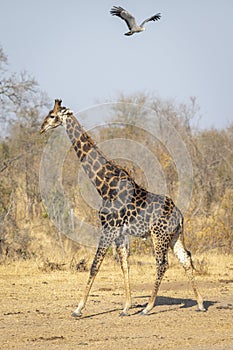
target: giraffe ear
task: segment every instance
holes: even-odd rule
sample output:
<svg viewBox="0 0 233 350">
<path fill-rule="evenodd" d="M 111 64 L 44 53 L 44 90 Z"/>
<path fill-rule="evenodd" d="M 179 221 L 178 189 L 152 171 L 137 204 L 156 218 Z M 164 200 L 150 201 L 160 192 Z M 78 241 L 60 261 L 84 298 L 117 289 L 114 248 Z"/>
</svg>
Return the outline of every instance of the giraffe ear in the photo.
<svg viewBox="0 0 233 350">
<path fill-rule="evenodd" d="M 62 100 L 60 99 L 55 99 L 55 101 L 53 111 L 55 113 L 59 111 L 60 111 L 61 107 Z"/>
</svg>

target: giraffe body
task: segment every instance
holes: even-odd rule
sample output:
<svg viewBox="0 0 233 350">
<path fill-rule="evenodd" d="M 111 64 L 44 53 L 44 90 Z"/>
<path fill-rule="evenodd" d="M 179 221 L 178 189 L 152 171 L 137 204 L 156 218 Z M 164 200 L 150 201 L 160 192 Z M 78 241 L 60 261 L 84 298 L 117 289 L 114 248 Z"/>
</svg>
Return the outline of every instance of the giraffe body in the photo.
<svg viewBox="0 0 233 350">
<path fill-rule="evenodd" d="M 127 315 L 128 310 L 131 306 L 131 296 L 129 280 L 128 255 L 128 236 L 141 237 L 151 235 L 153 244 L 156 263 L 156 277 L 154 287 L 148 303 L 142 314 L 147 314 L 154 306 L 157 293 L 164 274 L 168 266 L 167 255 L 170 246 L 186 271 L 192 285 L 197 302 L 199 310 L 204 311 L 203 301 L 194 281 L 193 270 L 191 255 L 185 248 L 183 242 L 183 217 L 180 211 L 169 197 L 149 192 L 137 185 L 126 170 L 117 165 L 112 161 L 107 159 L 94 143 L 90 136 L 82 127 L 69 109 L 61 106 L 61 100 L 55 100 L 54 108 L 45 119 L 41 127 L 41 133 L 61 125 L 65 127 L 74 149 L 85 171 L 96 188 L 103 200 L 99 213 L 102 228 L 102 232 L 97 250 L 92 264 L 88 281 L 83 296 L 77 308 L 73 313 L 73 316 L 81 316 L 81 311 L 85 306 L 89 292 L 103 260 L 110 246 L 115 243 L 120 260 L 124 278 L 126 301 L 125 306 L 121 315 Z"/>
</svg>

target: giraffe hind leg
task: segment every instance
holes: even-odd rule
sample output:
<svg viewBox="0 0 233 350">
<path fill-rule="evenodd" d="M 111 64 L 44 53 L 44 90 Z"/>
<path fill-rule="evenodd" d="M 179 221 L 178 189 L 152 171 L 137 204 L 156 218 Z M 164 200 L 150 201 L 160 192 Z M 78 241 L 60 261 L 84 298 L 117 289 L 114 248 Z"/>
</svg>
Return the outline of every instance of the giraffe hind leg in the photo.
<svg viewBox="0 0 233 350">
<path fill-rule="evenodd" d="M 141 312 L 142 315 L 146 315 L 154 307 L 157 295 L 162 279 L 168 267 L 168 256 L 167 258 L 169 244 L 168 241 L 164 240 L 164 238 L 158 239 L 154 232 L 152 231 L 151 235 L 154 248 L 155 257 L 156 261 L 156 277 L 154 287 L 152 291 L 151 296 L 146 307 Z"/>
<path fill-rule="evenodd" d="M 121 316 L 126 316 L 128 315 L 128 311 L 132 304 L 131 299 L 131 293 L 129 279 L 129 270 L 128 263 L 129 249 L 128 244 L 129 244 L 127 236 L 123 237 L 121 236 L 115 241 L 116 247 L 117 252 L 120 260 L 122 272 L 123 272 L 124 282 L 126 300 L 124 309 L 123 310 L 120 315 Z"/>
<path fill-rule="evenodd" d="M 206 310 L 203 304 L 203 300 L 201 295 L 196 285 L 196 284 L 194 276 L 194 270 L 191 255 L 191 253 L 185 249 L 182 238 L 182 232 L 178 231 L 173 238 L 170 245 L 175 255 L 183 267 L 188 277 L 194 292 L 195 297 L 197 301 L 199 311 L 206 311 Z"/>
</svg>

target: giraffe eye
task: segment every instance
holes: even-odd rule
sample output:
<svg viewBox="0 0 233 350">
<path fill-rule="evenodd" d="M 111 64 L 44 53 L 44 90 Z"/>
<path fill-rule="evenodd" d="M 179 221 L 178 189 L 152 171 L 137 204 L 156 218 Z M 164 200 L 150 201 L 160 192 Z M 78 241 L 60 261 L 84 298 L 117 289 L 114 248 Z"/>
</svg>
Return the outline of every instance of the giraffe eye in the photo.
<svg viewBox="0 0 233 350">
<path fill-rule="evenodd" d="M 52 119 L 56 117 L 54 115 L 50 115 L 50 116 Z"/>
</svg>

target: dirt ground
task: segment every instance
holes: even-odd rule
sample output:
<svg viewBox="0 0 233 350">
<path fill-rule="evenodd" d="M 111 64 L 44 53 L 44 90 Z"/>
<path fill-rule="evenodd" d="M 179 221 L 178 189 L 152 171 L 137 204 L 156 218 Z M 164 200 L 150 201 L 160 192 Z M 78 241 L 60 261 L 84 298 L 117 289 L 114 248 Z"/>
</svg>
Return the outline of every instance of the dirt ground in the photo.
<svg viewBox="0 0 233 350">
<path fill-rule="evenodd" d="M 204 273 L 197 276 L 198 283 L 204 298 L 208 312 L 196 312 L 196 304 L 188 282 L 182 268 L 172 260 L 170 268 L 167 272 L 160 288 L 156 306 L 148 316 L 144 316 L 137 314 L 146 303 L 153 285 L 154 265 L 152 257 L 131 257 L 131 284 L 133 300 L 133 306 L 128 317 L 119 317 L 124 299 L 123 283 L 120 268 L 110 257 L 106 259 L 94 284 L 82 318 L 78 319 L 71 318 L 71 313 L 76 306 L 86 282 L 89 272 L 75 272 L 65 266 L 63 271 L 44 272 L 39 269 L 36 261 L 8 263 L 0 264 L 0 295 L 1 299 L 0 314 L 0 339 L 1 349 L 61 349 L 65 350 L 80 349 L 142 349 L 217 350 L 233 349 L 233 256 L 223 256 L 209 255 L 204 258 L 198 258 L 197 262 Z"/>
</svg>

